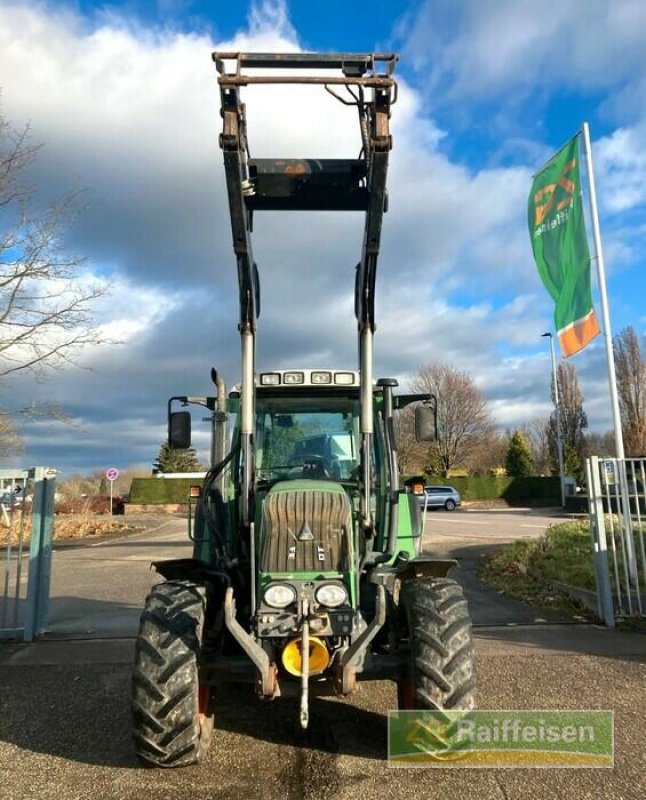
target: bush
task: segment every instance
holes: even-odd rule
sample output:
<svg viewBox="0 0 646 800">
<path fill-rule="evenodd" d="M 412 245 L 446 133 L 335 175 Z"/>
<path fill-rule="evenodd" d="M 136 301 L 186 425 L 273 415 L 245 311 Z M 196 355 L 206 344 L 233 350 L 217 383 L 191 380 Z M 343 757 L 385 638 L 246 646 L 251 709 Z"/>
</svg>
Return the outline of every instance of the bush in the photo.
<svg viewBox="0 0 646 800">
<path fill-rule="evenodd" d="M 55 509 L 56 514 L 110 514 L 110 498 L 103 496 L 94 496 L 83 498 L 64 498 L 56 502 Z M 113 501 L 113 506 L 116 499 L 115 497 Z"/>
</svg>

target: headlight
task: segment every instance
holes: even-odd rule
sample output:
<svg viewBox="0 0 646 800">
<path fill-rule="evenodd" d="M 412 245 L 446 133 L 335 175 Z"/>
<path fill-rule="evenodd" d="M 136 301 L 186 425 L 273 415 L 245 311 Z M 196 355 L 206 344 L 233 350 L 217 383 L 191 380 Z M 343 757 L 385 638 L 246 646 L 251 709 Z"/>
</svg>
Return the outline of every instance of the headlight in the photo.
<svg viewBox="0 0 646 800">
<path fill-rule="evenodd" d="M 267 587 L 263 595 L 264 601 L 269 607 L 282 609 L 285 608 L 296 601 L 296 590 L 291 586 L 287 584 L 274 584 Z"/>
<path fill-rule="evenodd" d="M 348 602 L 348 594 L 346 588 L 338 584 L 324 584 L 315 590 L 315 600 L 321 605 L 326 607 L 335 608 Z"/>
</svg>

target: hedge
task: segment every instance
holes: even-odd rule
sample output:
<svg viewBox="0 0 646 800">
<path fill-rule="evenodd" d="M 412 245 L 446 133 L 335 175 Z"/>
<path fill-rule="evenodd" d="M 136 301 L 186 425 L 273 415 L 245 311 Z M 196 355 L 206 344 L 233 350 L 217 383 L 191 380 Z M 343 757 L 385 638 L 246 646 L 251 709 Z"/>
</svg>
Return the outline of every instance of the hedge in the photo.
<svg viewBox="0 0 646 800">
<path fill-rule="evenodd" d="M 426 483 L 433 485 L 451 485 L 457 489 L 465 501 L 503 499 L 512 505 L 532 504 L 543 505 L 560 505 L 560 482 L 558 477 L 481 477 L 477 476 L 446 478 L 426 476 Z M 134 504 L 167 504 L 186 503 L 190 486 L 199 484 L 200 480 L 195 478 L 189 479 L 135 478 L 132 482 L 129 501 Z M 405 476 L 401 476 L 403 482 Z"/>
<path fill-rule="evenodd" d="M 515 505 L 531 503 L 546 505 L 560 505 L 560 481 L 558 477 L 518 477 L 496 476 L 474 476 L 445 478 L 434 476 L 426 476 L 425 480 L 428 485 L 452 485 L 466 501 L 503 499 L 511 505 Z"/>
<path fill-rule="evenodd" d="M 198 478 L 176 478 L 172 479 L 154 478 L 134 478 L 131 485 L 129 500 L 130 504 L 182 504 L 188 502 L 189 489 L 190 485 L 199 485 L 202 481 Z"/>
</svg>

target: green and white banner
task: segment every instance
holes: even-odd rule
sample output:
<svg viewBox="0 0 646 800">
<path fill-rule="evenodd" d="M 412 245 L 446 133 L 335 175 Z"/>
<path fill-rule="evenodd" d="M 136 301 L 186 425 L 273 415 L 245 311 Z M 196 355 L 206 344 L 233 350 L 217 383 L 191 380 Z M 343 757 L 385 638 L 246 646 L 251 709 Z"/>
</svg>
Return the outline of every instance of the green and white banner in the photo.
<svg viewBox="0 0 646 800">
<path fill-rule="evenodd" d="M 553 768 L 564 767 L 612 767 L 614 763 L 614 716 L 612 711 L 602 710 L 476 710 L 470 711 L 393 711 L 388 714 L 388 756 L 391 766 L 468 767 L 525 767 Z"/>
<path fill-rule="evenodd" d="M 580 173 L 579 138 L 578 133 L 535 176 L 529 196 L 528 209 L 528 223 L 534 257 L 542 281 L 555 303 L 554 320 L 563 355 L 570 356 L 584 348 L 601 330 L 593 307 L 590 279 L 590 257 L 583 214 Z"/>
</svg>

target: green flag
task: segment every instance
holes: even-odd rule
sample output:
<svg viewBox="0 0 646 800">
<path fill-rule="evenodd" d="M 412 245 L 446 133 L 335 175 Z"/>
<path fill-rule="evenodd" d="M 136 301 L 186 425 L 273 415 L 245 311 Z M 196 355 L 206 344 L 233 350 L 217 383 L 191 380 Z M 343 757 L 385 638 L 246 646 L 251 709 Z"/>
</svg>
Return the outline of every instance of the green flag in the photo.
<svg viewBox="0 0 646 800">
<path fill-rule="evenodd" d="M 585 229 L 581 195 L 578 134 L 560 150 L 536 175 L 530 192 L 528 206 L 528 222 L 534 256 L 542 282 L 555 302 L 554 321 L 563 355 L 567 357 L 583 349 L 601 330 L 593 307 L 590 280 L 590 257 Z"/>
</svg>

